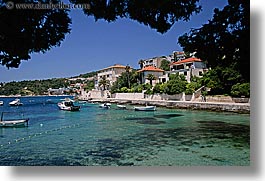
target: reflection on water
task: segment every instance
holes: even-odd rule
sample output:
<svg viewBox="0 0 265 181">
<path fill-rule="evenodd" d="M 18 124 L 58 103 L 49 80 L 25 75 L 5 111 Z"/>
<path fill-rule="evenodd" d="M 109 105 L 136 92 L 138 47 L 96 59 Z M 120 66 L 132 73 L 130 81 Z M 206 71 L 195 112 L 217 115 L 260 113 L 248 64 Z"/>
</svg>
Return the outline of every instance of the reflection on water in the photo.
<svg viewBox="0 0 265 181">
<path fill-rule="evenodd" d="M 107 110 L 98 108 L 98 104 L 81 104 L 81 112 L 70 112 L 60 111 L 54 102 L 57 102 L 54 97 L 43 97 L 31 98 L 21 98 L 25 105 L 14 109 L 7 105 L 0 108 L 0 111 L 24 111 L 26 116 L 30 118 L 30 124 L 28 128 L 14 128 L 8 129 L 0 128 L 0 165 L 72 165 L 77 166 L 84 165 L 88 165 L 143 166 L 171 166 L 216 165 L 216 166 L 231 165 L 238 166 L 250 165 L 250 136 L 249 115 L 242 115 L 230 113 L 219 113 L 200 111 L 177 110 L 160 108 L 154 112 L 137 112 L 133 111 L 133 106 L 127 106 L 128 110 L 123 110 L 111 109 Z M 41 104 L 48 99 L 50 104 Z"/>
</svg>

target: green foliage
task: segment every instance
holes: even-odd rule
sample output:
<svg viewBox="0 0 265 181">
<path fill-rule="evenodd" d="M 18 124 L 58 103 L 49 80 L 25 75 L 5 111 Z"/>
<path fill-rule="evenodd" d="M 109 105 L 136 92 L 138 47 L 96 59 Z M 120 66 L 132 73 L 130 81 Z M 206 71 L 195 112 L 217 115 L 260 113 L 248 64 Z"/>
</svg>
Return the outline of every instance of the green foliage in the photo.
<svg viewBox="0 0 265 181">
<path fill-rule="evenodd" d="M 143 90 L 143 85 L 141 84 L 134 84 L 132 88 L 131 87 L 131 92 L 137 93 L 141 93 Z"/>
<path fill-rule="evenodd" d="M 237 83 L 242 81 L 241 74 L 237 71 L 234 69 L 233 65 L 228 66 L 230 67 L 217 67 L 208 71 L 203 77 L 202 80 L 202 85 L 204 85 L 207 87 L 211 88 L 211 90 L 209 93 L 212 95 L 217 95 L 230 94 L 232 86 Z"/>
<path fill-rule="evenodd" d="M 116 82 L 115 81 L 111 88 L 111 93 L 122 92 L 121 89 L 123 87 L 127 87 L 129 90 L 131 87 L 131 85 L 138 85 L 139 77 L 139 73 L 138 75 L 137 71 L 132 69 L 133 70 L 127 71 L 122 73 L 120 77 L 118 78 Z"/>
<path fill-rule="evenodd" d="M 164 86 L 162 85 L 165 85 L 161 83 L 157 83 L 154 87 L 153 89 L 153 93 L 164 93 Z"/>
<path fill-rule="evenodd" d="M 80 76 L 72 77 L 75 78 L 79 77 L 82 78 L 86 78 L 93 77 L 97 75 L 97 72 L 95 71 L 87 73 L 83 74 L 78 75 Z"/>
<path fill-rule="evenodd" d="M 195 56 L 203 60 L 212 68 L 221 67 L 223 68 L 228 67 L 232 64 L 234 65 L 233 69 L 238 72 L 242 77 L 244 81 L 249 82 L 250 78 L 250 19 L 250 5 L 249 1 L 228 1 L 228 5 L 221 10 L 215 8 L 213 18 L 206 24 L 204 24 L 201 28 L 197 29 L 193 29 L 188 33 L 185 34 L 178 39 L 179 43 L 183 48 L 184 52 L 197 52 Z"/>
<path fill-rule="evenodd" d="M 185 94 L 193 94 L 199 87 L 200 89 L 200 84 L 196 82 L 191 82 L 187 84 L 186 87 Z"/>
<path fill-rule="evenodd" d="M 184 75 L 172 74 L 169 76 L 169 80 L 170 81 L 166 82 L 165 93 L 169 94 L 170 95 L 178 94 L 184 92 L 186 89 L 187 81 L 185 79 Z"/>
<path fill-rule="evenodd" d="M 85 92 L 86 91 L 89 91 L 93 89 L 94 89 L 95 86 L 94 81 L 88 81 L 84 87 Z"/>
<path fill-rule="evenodd" d="M 250 83 L 238 83 L 234 85 L 233 84 L 231 91 L 231 95 L 235 97 L 250 97 Z"/>
<path fill-rule="evenodd" d="M 147 83 L 148 84 L 143 84 L 143 89 L 145 90 L 153 88 L 152 87 L 152 85 Z"/>
<path fill-rule="evenodd" d="M 120 92 L 126 93 L 130 90 L 126 87 L 122 87 L 120 90 L 122 91 Z"/>
<path fill-rule="evenodd" d="M 155 75 L 151 74 L 148 74 L 146 78 L 150 81 L 151 87 L 154 79 L 155 81 L 156 79 Z"/>
<path fill-rule="evenodd" d="M 164 59 L 161 61 L 161 64 L 160 69 L 164 70 L 165 71 L 169 71 L 170 69 L 170 64 L 169 66 L 170 62 L 168 60 Z"/>
<path fill-rule="evenodd" d="M 53 78 L 55 79 L 40 80 L 26 81 L 14 82 L 16 81 L 3 84 L 4 85 L 0 87 L 0 95 L 15 95 L 19 94 L 24 95 L 29 95 L 33 94 L 36 95 L 40 95 L 47 94 L 47 90 L 50 88 L 55 89 L 61 88 L 69 86 L 69 84 L 66 79 L 62 78 Z"/>
<path fill-rule="evenodd" d="M 109 80 L 107 79 L 105 75 L 101 78 L 103 79 L 100 79 L 98 84 L 99 84 L 100 87 L 103 87 L 103 90 L 107 90 L 107 88 L 110 84 Z"/>
<path fill-rule="evenodd" d="M 145 94 L 150 95 L 154 94 L 153 93 L 153 92 L 149 87 L 145 92 Z"/>
<path fill-rule="evenodd" d="M 186 80 L 184 75 L 174 74 L 170 74 L 169 76 L 169 80 L 178 80 L 179 82 L 179 80 L 183 81 L 187 81 Z"/>
</svg>

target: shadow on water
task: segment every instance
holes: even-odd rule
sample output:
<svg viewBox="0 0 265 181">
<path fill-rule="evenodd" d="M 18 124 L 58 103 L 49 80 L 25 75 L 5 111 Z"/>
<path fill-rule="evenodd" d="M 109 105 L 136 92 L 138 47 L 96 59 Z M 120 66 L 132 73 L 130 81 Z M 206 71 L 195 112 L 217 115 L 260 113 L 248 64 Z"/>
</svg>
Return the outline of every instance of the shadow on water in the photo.
<svg viewBox="0 0 265 181">
<path fill-rule="evenodd" d="M 112 165 L 117 166 L 127 166 L 140 165 L 146 161 L 156 159 L 157 154 L 166 147 L 171 147 L 180 152 L 185 153 L 197 153 L 192 149 L 195 147 L 202 149 L 203 148 L 209 148 L 218 147 L 217 143 L 224 141 L 228 143 L 232 147 L 238 149 L 249 148 L 249 126 L 225 123 L 226 122 L 210 121 L 200 121 L 198 127 L 190 128 L 172 128 L 168 129 L 148 128 L 139 133 L 117 139 L 111 138 L 101 139 L 97 140 L 95 147 L 93 149 L 85 151 L 81 157 L 86 158 L 81 162 L 77 161 L 70 164 L 75 165 L 97 165 L 108 166 Z M 216 162 L 222 163 L 225 161 L 220 157 L 211 155 L 203 154 L 200 159 L 207 159 Z M 135 118 L 134 118 L 131 120 L 140 120 Z M 59 163 L 57 160 L 53 164 Z M 178 163 L 174 163 L 173 165 L 178 165 Z M 153 122 L 153 119 L 149 120 Z"/>
<path fill-rule="evenodd" d="M 159 115 L 154 115 L 154 117 L 159 118 L 168 119 L 176 117 L 180 117 L 184 115 L 180 114 L 161 114 Z"/>
</svg>

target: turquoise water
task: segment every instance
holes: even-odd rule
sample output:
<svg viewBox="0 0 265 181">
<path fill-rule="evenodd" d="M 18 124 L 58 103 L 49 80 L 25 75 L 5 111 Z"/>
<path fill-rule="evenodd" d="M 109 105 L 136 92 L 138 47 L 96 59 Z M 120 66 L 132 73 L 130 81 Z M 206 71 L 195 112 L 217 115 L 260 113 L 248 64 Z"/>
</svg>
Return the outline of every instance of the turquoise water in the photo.
<svg viewBox="0 0 265 181">
<path fill-rule="evenodd" d="M 0 107 L 0 112 L 10 112 L 9 116 L 22 116 L 30 118 L 29 127 L 21 128 L 0 128 L 0 165 L 36 165 L 80 166 L 87 165 L 92 166 L 96 165 L 103 166 L 194 166 L 223 166 L 227 165 L 236 166 L 246 166 L 250 165 L 250 116 L 241 114 L 209 112 L 159 108 L 154 112 L 137 112 L 133 110 L 133 106 L 127 106 L 128 110 L 118 110 L 114 103 L 109 110 L 99 108 L 97 104 L 86 103 L 80 104 L 81 108 L 80 112 L 68 112 L 59 110 L 56 104 L 62 97 L 23 97 L 19 99 L 25 104 L 19 107 L 10 107 L 7 103 L 15 98 L 0 98 L 6 104 Z"/>
</svg>

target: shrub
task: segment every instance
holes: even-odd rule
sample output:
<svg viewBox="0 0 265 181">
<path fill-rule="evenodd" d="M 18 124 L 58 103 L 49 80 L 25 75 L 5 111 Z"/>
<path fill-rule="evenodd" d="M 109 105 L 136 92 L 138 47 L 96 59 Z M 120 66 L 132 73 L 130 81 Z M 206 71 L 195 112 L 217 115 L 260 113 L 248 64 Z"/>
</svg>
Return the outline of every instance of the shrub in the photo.
<svg viewBox="0 0 265 181">
<path fill-rule="evenodd" d="M 121 92 L 126 93 L 128 92 L 128 88 L 126 87 L 122 87 L 120 90 Z"/>
<path fill-rule="evenodd" d="M 250 97 L 250 83 L 238 83 L 234 85 L 233 85 L 231 89 L 231 95 L 234 97 Z"/>
</svg>

